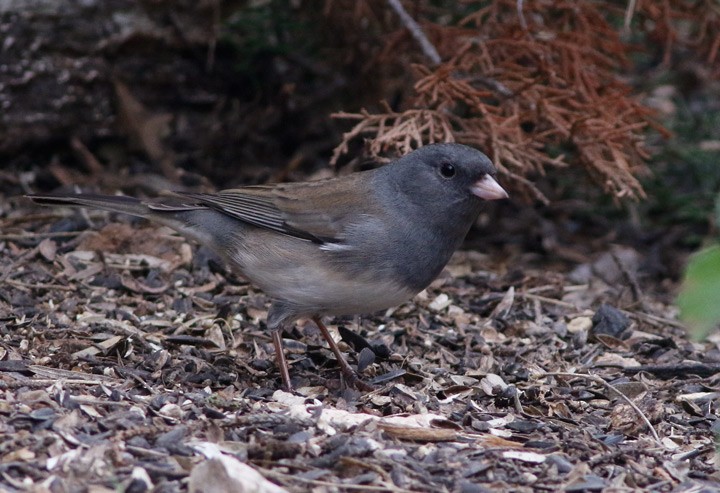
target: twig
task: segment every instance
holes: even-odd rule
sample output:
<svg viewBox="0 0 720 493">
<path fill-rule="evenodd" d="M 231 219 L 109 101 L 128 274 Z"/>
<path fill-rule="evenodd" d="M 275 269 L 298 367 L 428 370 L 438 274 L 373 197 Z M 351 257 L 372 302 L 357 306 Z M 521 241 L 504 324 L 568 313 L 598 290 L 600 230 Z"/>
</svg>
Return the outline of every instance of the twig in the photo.
<svg viewBox="0 0 720 493">
<path fill-rule="evenodd" d="M 97 406 L 113 406 L 126 407 L 134 405 L 134 402 L 118 401 L 114 401 L 91 398 L 79 396 L 72 396 L 71 399 L 74 403 Z M 65 384 L 68 383 L 64 381 L 61 383 Z"/>
<path fill-rule="evenodd" d="M 521 28 L 525 31 L 529 30 L 528 29 L 527 23 L 523 12 L 523 6 L 524 0 L 516 0 L 516 5 L 518 17 Z"/>
<path fill-rule="evenodd" d="M 64 385 L 70 386 L 83 385 L 89 385 L 94 386 L 101 385 L 105 385 L 109 383 L 101 380 L 68 379 L 64 379 L 60 380 L 55 378 L 44 378 L 42 379 L 33 379 L 30 381 L 23 380 L 19 380 L 18 383 L 25 385 L 31 384 L 44 387 L 60 382 Z"/>
<path fill-rule="evenodd" d="M 103 167 L 100 162 L 84 144 L 79 138 L 73 137 L 71 140 L 71 148 L 76 154 L 80 162 L 82 163 L 92 176 L 96 176 L 103 172 Z"/>
<path fill-rule="evenodd" d="M 642 291 L 635 277 L 629 270 L 625 264 L 614 249 L 611 249 L 611 256 L 620 271 L 625 279 L 630 285 L 633 297 L 635 302 L 643 303 Z"/>
<path fill-rule="evenodd" d="M 684 461 L 689 460 L 703 454 L 709 453 L 713 451 L 715 447 L 711 444 L 709 444 L 690 451 L 686 453 L 681 455 L 675 459 L 679 463 Z"/>
<path fill-rule="evenodd" d="M 570 303 L 559 300 L 525 292 L 518 292 L 517 296 L 527 299 L 532 300 L 537 300 L 545 303 L 552 304 L 566 308 L 573 309 L 577 310 L 578 308 L 574 305 Z"/>
<path fill-rule="evenodd" d="M 0 284 L 7 280 L 10 275 L 18 269 L 16 268 L 28 259 L 31 258 L 39 252 L 39 246 L 36 246 L 20 255 L 18 258 L 5 267 L 4 271 L 0 273 Z"/>
<path fill-rule="evenodd" d="M 394 493 L 415 493 L 415 491 L 397 487 L 393 485 L 387 484 L 375 486 L 373 485 L 358 485 L 327 481 L 316 480 L 304 478 L 294 475 L 281 473 L 268 469 L 258 467 L 263 476 L 289 481 L 298 481 L 303 483 L 321 486 L 326 486 L 341 489 L 364 491 L 388 491 Z"/>
<path fill-rule="evenodd" d="M 47 378 L 56 381 L 61 380 L 65 382 L 81 383 L 84 381 L 100 382 L 101 384 L 110 383 L 117 383 L 121 381 L 117 378 L 96 374 L 89 374 L 79 371 L 66 370 L 40 365 L 27 365 L 27 370 L 31 371 L 34 375 Z"/>
<path fill-rule="evenodd" d="M 39 283 L 33 284 L 15 280 L 13 279 L 6 279 L 5 281 L 7 284 L 22 288 L 35 289 L 59 290 L 66 291 L 75 291 L 78 289 L 76 287 L 61 285 L 45 283 Z"/>
<path fill-rule="evenodd" d="M 653 365 L 643 365 L 631 367 L 626 367 L 622 368 L 623 373 L 635 374 L 641 372 L 645 372 L 650 373 L 659 378 L 667 379 L 671 378 L 680 377 L 687 378 L 690 374 L 702 378 L 707 378 L 720 372 L 720 364 L 689 363 L 689 364 Z"/>
<path fill-rule="evenodd" d="M 70 237 L 77 236 L 83 233 L 85 231 L 71 231 L 67 232 L 56 232 L 34 233 L 4 234 L 0 235 L 0 241 L 5 240 L 13 241 L 15 240 L 38 239 L 43 238 L 66 237 Z"/>
<path fill-rule="evenodd" d="M 620 310 L 620 312 L 627 316 L 639 320 L 659 324 L 663 324 L 677 328 L 686 329 L 686 326 L 680 322 L 674 320 L 659 316 L 641 312 L 633 312 L 625 310 Z M 538 300 L 541 302 L 555 305 L 566 308 L 578 310 L 578 307 L 570 303 L 530 293 L 531 292 L 517 292 L 515 296 L 530 300 Z"/>
<path fill-rule="evenodd" d="M 486 87 L 495 91 L 504 97 L 508 98 L 512 97 L 515 93 L 505 85 L 498 81 L 490 78 L 478 75 L 473 77 L 472 79 L 468 79 L 469 82 L 476 82 Z"/>
<path fill-rule="evenodd" d="M 629 32 L 632 21 L 636 8 L 636 0 L 629 0 L 627 6 L 624 19 L 624 28 L 625 34 L 628 34 Z"/>
<path fill-rule="evenodd" d="M 343 457 L 339 460 L 341 465 L 348 468 L 352 467 L 356 467 L 369 470 L 374 472 L 381 476 L 385 481 L 392 482 L 390 475 L 380 466 L 376 464 L 371 464 L 364 461 L 360 459 L 352 457 Z"/>
<path fill-rule="evenodd" d="M 426 36 L 419 25 L 406 11 L 399 0 L 387 0 L 389 4 L 398 15 L 401 21 L 421 47 L 425 55 L 431 60 L 434 65 L 439 65 L 441 62 L 441 58 L 435 47 Z"/>
<path fill-rule="evenodd" d="M 542 378 L 548 376 L 557 376 L 573 378 L 575 377 L 591 381 L 601 385 L 618 394 L 640 417 L 649 429 L 652 436 L 657 443 L 664 448 L 666 448 L 664 444 L 660 440 L 659 436 L 647 417 L 637 405 L 628 397 L 612 385 L 601 378 L 594 375 L 563 372 L 548 372 L 537 376 L 537 378 Z"/>
<path fill-rule="evenodd" d="M 654 323 L 665 324 L 676 328 L 687 329 L 687 327 L 682 323 L 675 320 L 670 319 L 646 313 L 638 312 L 631 312 L 624 310 L 620 310 L 624 315 L 640 320 Z"/>
</svg>

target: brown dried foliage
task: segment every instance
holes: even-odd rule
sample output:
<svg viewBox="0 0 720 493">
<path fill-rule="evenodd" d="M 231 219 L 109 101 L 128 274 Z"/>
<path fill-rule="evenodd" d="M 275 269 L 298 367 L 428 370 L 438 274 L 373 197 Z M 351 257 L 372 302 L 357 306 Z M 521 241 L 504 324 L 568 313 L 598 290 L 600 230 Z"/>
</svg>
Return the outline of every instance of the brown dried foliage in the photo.
<svg viewBox="0 0 720 493">
<path fill-rule="evenodd" d="M 456 141 L 478 147 L 486 151 L 515 191 L 543 201 L 548 199 L 530 180 L 544 174 L 548 167 L 582 166 L 604 190 L 617 198 L 644 198 L 644 192 L 637 178 L 648 170 L 645 164 L 644 129 L 649 125 L 665 131 L 653 122 L 651 111 L 631 96 L 631 86 L 619 79 L 619 74 L 631 67 L 628 57 L 629 48 L 605 17 L 610 12 L 623 13 L 608 2 L 541 0 L 524 2 L 523 18 L 518 16 L 516 0 L 495 0 L 489 3 L 476 0 L 465 0 L 465 6 L 477 6 L 477 10 L 452 26 L 423 23 L 423 28 L 445 61 L 437 67 L 413 64 L 415 78 L 414 93 L 400 109 L 394 112 L 387 105 L 382 113 L 339 113 L 336 117 L 356 122 L 335 152 L 334 161 L 347 150 L 348 142 L 362 136 L 368 137 L 368 150 L 375 158 L 386 152 L 406 153 L 424 143 Z M 640 0 L 636 6 L 634 22 L 653 27 L 648 37 L 678 40 L 677 32 L 669 29 L 681 2 L 653 2 Z M 717 29 L 706 56 L 713 61 L 717 55 Z M 404 50 L 417 51 L 406 33 Z M 398 58 L 398 37 L 393 40 L 392 57 Z M 707 45 L 710 22 L 701 29 Z M 663 29 L 661 19 L 668 21 Z M 390 56 L 387 49 L 383 58 Z"/>
</svg>

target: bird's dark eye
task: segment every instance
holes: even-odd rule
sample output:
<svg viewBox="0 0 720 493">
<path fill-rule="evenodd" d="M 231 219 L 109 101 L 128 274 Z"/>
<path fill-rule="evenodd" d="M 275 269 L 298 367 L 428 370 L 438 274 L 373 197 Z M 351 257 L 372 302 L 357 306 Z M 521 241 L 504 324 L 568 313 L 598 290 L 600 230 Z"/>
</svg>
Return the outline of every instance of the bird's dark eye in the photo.
<svg viewBox="0 0 720 493">
<path fill-rule="evenodd" d="M 456 169 L 454 165 L 446 162 L 441 164 L 440 168 L 440 172 L 442 176 L 446 178 L 450 178 L 454 177 L 456 173 Z"/>
</svg>

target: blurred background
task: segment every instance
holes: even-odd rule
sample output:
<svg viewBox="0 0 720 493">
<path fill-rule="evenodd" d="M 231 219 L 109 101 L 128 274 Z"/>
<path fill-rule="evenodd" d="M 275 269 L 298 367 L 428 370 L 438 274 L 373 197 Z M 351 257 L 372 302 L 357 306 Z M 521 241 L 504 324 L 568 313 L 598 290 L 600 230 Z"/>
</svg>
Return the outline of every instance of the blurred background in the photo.
<svg viewBox="0 0 720 493">
<path fill-rule="evenodd" d="M 218 189 L 236 185 L 315 178 L 362 169 L 429 142 L 458 141 L 484 150 L 500 167 L 500 181 L 512 194 L 512 202 L 490 206 L 467 241 L 468 248 L 499 253 L 521 269 L 531 264 L 570 272 L 614 251 L 635 262 L 637 277 L 664 300 L 673 300 L 689 254 L 713 240 L 717 230 L 715 203 L 720 181 L 720 8 L 715 1 L 486 1 L 286 0 L 224 1 L 22 1 L 4 0 L 0 2 L 0 217 L 10 214 L 22 193 L 66 188 L 151 195 L 165 189 Z"/>
</svg>

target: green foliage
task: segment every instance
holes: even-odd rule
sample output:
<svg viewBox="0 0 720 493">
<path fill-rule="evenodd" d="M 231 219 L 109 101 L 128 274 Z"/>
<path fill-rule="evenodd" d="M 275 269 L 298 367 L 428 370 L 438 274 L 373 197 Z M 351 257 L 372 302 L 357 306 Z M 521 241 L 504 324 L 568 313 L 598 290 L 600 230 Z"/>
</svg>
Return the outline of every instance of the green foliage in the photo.
<svg viewBox="0 0 720 493">
<path fill-rule="evenodd" d="M 690 325 L 694 337 L 700 339 L 706 337 L 712 329 L 720 323 L 720 246 L 716 245 L 695 254 L 692 258 L 687 268 L 683 282 L 682 290 L 678 299 L 682 319 Z"/>
<path fill-rule="evenodd" d="M 290 7 L 286 1 L 278 0 L 268 0 L 264 1 L 252 2 L 245 6 L 237 9 L 224 21 L 220 34 L 220 42 L 226 47 L 234 50 L 238 53 L 236 69 L 239 73 L 251 77 L 255 76 L 260 61 L 268 59 L 275 55 L 285 55 L 312 52 L 316 51 L 317 40 L 309 22 L 299 11 Z"/>
<path fill-rule="evenodd" d="M 665 163 L 647 189 L 653 204 L 648 214 L 660 218 L 665 225 L 683 225 L 686 230 L 686 243 L 700 243 L 706 235 L 710 220 L 714 216 L 715 223 L 720 225 L 720 166 L 720 153 L 715 145 L 704 145 L 717 142 L 720 125 L 720 111 L 711 101 L 699 100 L 697 95 L 684 105 L 681 99 L 672 126 L 675 136 L 666 151 L 657 158 Z M 686 270 L 677 303 L 681 311 L 680 316 L 690 327 L 694 338 L 702 339 L 720 324 L 720 245 L 714 244 L 695 254 L 690 260 Z"/>
</svg>

